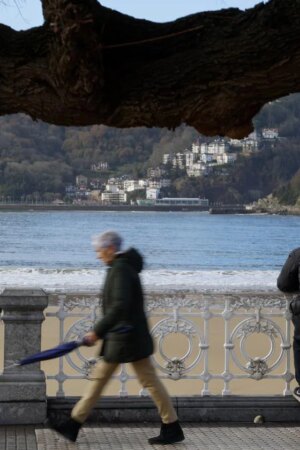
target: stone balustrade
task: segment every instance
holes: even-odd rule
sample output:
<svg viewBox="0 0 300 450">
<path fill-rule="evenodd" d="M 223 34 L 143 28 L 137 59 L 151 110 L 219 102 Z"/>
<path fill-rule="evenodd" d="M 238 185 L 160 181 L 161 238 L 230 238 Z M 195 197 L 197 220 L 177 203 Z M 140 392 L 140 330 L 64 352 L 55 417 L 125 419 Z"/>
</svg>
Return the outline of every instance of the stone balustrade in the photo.
<svg viewBox="0 0 300 450">
<path fill-rule="evenodd" d="M 32 290 L 6 289 L 0 296 L 1 318 L 4 324 L 4 331 L 3 372 L 0 376 L 0 424 L 39 423 L 45 420 L 47 412 L 45 375 L 38 364 L 18 367 L 13 364 L 23 357 L 41 351 L 41 327 L 44 320 L 44 311 L 48 304 L 48 296 L 41 290 Z"/>
</svg>

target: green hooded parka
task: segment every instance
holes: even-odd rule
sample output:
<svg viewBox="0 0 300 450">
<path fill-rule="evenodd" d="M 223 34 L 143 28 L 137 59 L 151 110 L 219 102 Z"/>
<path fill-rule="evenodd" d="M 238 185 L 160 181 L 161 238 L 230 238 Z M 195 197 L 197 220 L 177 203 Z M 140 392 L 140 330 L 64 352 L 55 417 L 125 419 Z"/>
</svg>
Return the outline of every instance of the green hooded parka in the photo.
<svg viewBox="0 0 300 450">
<path fill-rule="evenodd" d="M 103 317 L 94 325 L 94 330 L 97 335 L 103 342 L 100 355 L 103 356 L 106 362 L 114 362 L 123 363 L 136 361 L 150 356 L 153 352 L 153 342 L 149 329 L 144 309 L 144 299 L 139 274 L 143 267 L 143 261 L 142 256 L 133 248 L 125 252 L 117 254 L 108 270 L 103 289 Z"/>
</svg>

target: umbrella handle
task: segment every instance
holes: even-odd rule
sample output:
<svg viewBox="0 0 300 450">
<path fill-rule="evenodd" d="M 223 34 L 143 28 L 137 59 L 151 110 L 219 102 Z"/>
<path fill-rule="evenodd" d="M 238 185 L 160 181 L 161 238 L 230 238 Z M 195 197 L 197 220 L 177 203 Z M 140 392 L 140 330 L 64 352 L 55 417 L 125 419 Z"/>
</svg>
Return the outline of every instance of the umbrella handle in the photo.
<svg viewBox="0 0 300 450">
<path fill-rule="evenodd" d="M 85 339 L 84 337 L 79 343 L 79 346 L 84 346 L 91 347 L 95 344 L 89 344 Z"/>
</svg>

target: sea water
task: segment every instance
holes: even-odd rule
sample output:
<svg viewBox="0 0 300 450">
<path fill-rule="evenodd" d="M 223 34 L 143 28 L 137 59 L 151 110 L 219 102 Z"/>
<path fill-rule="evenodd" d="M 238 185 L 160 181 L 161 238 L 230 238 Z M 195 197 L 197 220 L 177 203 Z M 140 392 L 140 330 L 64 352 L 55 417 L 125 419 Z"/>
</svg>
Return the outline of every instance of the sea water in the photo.
<svg viewBox="0 0 300 450">
<path fill-rule="evenodd" d="M 39 287 L 49 292 L 58 291 L 86 291 L 97 292 L 101 287 L 106 269 L 97 258 L 91 243 L 92 236 L 111 229 L 120 233 L 124 238 L 124 248 L 136 247 L 144 257 L 145 267 L 141 275 L 144 287 L 148 289 L 174 289 L 230 291 L 235 290 L 276 290 L 276 280 L 281 267 L 291 249 L 300 246 L 299 230 L 300 226 L 300 217 L 295 216 L 259 215 L 213 215 L 197 212 L 145 212 L 51 211 L 33 212 L 0 212 L 0 290 L 9 287 Z"/>
</svg>

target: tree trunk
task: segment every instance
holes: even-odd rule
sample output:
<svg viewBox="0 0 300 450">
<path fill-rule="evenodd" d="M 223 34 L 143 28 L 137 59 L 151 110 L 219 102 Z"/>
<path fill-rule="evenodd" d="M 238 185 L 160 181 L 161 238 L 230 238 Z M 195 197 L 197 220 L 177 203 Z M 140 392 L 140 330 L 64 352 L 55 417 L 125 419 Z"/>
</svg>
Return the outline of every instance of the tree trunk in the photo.
<svg viewBox="0 0 300 450">
<path fill-rule="evenodd" d="M 300 0 L 272 0 L 244 12 L 234 9 L 195 14 L 169 23 L 159 24 L 133 18 L 103 7 L 95 0 L 42 0 L 45 22 L 42 27 L 17 32 L 6 26 L 0 25 L 0 115 L 22 112 L 47 122 L 59 125 L 77 125 L 102 124 L 117 127 L 151 126 L 174 128 L 183 123 L 193 126 L 200 132 L 207 135 L 225 135 L 239 138 L 247 135 L 252 129 L 252 118 L 266 102 L 300 90 Z"/>
</svg>

